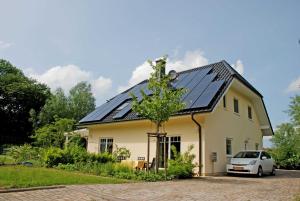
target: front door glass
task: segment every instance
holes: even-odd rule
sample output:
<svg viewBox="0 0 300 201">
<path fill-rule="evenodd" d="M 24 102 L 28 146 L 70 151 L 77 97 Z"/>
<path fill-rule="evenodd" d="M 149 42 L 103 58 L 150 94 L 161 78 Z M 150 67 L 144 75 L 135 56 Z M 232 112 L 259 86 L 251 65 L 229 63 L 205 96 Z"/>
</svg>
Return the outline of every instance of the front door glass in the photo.
<svg viewBox="0 0 300 201">
<path fill-rule="evenodd" d="M 166 158 L 169 159 L 175 159 L 174 154 L 171 148 L 172 147 L 174 147 L 177 153 L 180 153 L 181 149 L 181 137 L 179 136 L 176 136 L 172 137 L 166 137 Z M 164 166 L 164 155 L 165 157 L 164 143 L 163 138 L 160 138 L 160 145 L 159 149 L 160 153 L 159 162 L 159 167 L 163 168 Z"/>
</svg>

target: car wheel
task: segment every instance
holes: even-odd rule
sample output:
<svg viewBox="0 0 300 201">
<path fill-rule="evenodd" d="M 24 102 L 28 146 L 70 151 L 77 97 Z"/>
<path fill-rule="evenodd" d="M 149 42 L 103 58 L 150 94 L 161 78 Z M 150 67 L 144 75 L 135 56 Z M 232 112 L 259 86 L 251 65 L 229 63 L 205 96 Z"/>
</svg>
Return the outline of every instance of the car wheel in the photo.
<svg viewBox="0 0 300 201">
<path fill-rule="evenodd" d="M 261 166 L 259 166 L 257 173 L 258 178 L 259 177 L 262 177 L 263 175 L 263 170 Z"/>
<path fill-rule="evenodd" d="M 275 166 L 273 166 L 271 174 L 273 176 L 275 176 L 276 173 Z"/>
</svg>

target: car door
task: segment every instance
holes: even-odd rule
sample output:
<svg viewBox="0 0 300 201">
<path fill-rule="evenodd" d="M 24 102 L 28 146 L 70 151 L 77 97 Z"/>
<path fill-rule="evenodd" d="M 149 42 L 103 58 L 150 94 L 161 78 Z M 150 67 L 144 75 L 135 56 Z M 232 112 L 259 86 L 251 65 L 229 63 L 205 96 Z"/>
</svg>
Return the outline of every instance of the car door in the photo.
<svg viewBox="0 0 300 201">
<path fill-rule="evenodd" d="M 273 161 L 271 157 L 268 153 L 265 152 L 265 156 L 267 157 L 266 161 L 267 165 L 267 169 L 270 173 L 272 171 L 273 165 Z"/>
<path fill-rule="evenodd" d="M 263 172 L 268 172 L 269 170 L 268 163 L 268 159 L 266 158 L 267 159 L 263 159 L 263 157 L 267 157 L 265 153 L 266 152 L 262 152 L 260 158 L 261 165 L 263 170 Z"/>
</svg>

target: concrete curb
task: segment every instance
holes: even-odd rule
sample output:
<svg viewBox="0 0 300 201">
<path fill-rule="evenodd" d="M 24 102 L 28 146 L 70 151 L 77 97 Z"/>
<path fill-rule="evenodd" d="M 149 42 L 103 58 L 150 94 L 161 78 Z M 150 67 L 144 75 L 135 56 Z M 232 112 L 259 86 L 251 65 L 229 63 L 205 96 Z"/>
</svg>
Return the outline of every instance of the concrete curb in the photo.
<svg viewBox="0 0 300 201">
<path fill-rule="evenodd" d="M 3 193 L 19 192 L 30 191 L 41 190 L 56 189 L 61 188 L 65 188 L 65 186 L 63 185 L 58 185 L 56 186 L 48 186 L 36 187 L 26 188 L 22 188 L 6 189 L 0 189 L 0 194 Z"/>
</svg>

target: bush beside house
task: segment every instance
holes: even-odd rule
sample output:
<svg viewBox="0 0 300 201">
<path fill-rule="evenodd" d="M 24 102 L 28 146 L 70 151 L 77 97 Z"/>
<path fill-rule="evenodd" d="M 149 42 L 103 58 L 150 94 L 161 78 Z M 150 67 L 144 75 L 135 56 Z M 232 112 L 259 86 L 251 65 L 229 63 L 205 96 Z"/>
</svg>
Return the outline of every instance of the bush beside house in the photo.
<svg viewBox="0 0 300 201">
<path fill-rule="evenodd" d="M 62 149 L 57 147 L 41 148 L 26 144 L 22 146 L 14 146 L 10 148 L 7 154 L 17 162 L 30 161 L 36 166 L 43 166 L 49 168 L 55 168 L 70 171 L 77 171 L 90 174 L 120 178 L 121 179 L 139 180 L 150 181 L 169 180 L 175 178 L 181 179 L 182 178 L 188 178 L 193 176 L 193 169 L 195 166 L 192 162 L 195 156 L 190 153 L 194 146 L 190 146 L 189 150 L 182 154 L 174 152 L 175 159 L 169 161 L 169 172 L 166 178 L 164 171 L 160 171 L 156 174 L 151 171 L 148 173 L 144 171 L 140 171 L 136 170 L 131 166 L 116 161 L 117 157 L 121 155 L 124 157 L 124 154 L 128 156 L 129 152 L 126 148 L 119 148 L 120 152 L 115 152 L 114 154 L 104 153 L 101 154 L 89 153 L 82 147 L 75 145 Z"/>
</svg>

